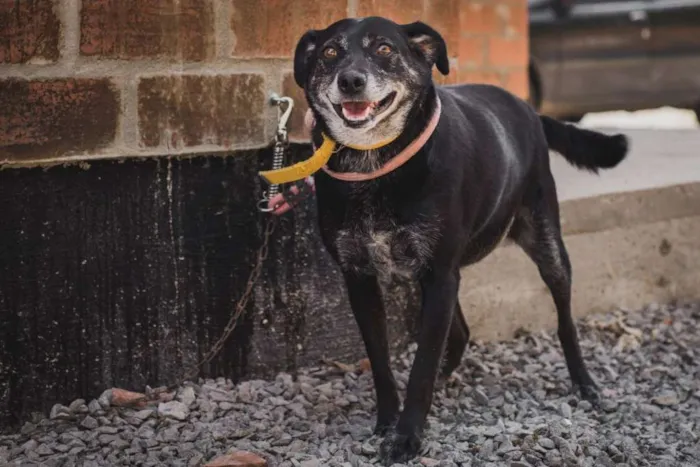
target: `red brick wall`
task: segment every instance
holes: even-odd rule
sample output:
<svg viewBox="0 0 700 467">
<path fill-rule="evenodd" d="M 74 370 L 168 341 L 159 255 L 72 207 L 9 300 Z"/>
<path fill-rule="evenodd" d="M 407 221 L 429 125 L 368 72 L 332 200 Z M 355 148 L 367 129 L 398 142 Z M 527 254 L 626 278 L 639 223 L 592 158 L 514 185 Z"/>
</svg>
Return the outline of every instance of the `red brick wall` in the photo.
<svg viewBox="0 0 700 467">
<path fill-rule="evenodd" d="M 446 78 L 438 77 L 439 82 L 488 82 L 503 86 L 525 98 L 527 91 L 527 13 L 525 0 L 75 0 L 0 0 L 0 165 L 18 165 L 76 159 L 227 151 L 267 145 L 273 135 L 275 112 L 266 102 L 271 91 L 294 95 L 298 105 L 293 120 L 298 131 L 304 106 L 303 96 L 291 77 L 291 58 L 296 41 L 307 28 L 322 27 L 345 16 L 385 15 L 401 23 L 422 19 L 440 31 L 447 39 L 453 72 Z"/>
</svg>

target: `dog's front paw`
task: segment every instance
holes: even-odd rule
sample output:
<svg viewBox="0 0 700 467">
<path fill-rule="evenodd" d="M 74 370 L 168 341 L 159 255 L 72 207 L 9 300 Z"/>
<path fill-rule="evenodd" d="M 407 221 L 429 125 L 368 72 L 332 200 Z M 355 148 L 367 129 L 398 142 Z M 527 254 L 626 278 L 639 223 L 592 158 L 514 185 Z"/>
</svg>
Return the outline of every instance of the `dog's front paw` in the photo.
<svg viewBox="0 0 700 467">
<path fill-rule="evenodd" d="M 588 384 L 580 384 L 574 386 L 574 390 L 580 394 L 581 398 L 587 401 L 596 406 L 601 403 L 601 398 L 597 386 L 593 383 Z"/>
<path fill-rule="evenodd" d="M 397 410 L 392 410 L 390 411 L 385 410 L 381 411 L 378 411 L 377 419 L 374 431 L 374 434 L 383 437 L 387 435 L 396 425 L 399 415 Z"/>
<path fill-rule="evenodd" d="M 374 430 L 374 434 L 381 437 L 385 437 L 394 427 L 394 422 L 385 422 L 377 420 Z"/>
<path fill-rule="evenodd" d="M 380 453 L 382 460 L 385 465 L 390 466 L 395 463 L 406 463 L 417 456 L 421 447 L 421 440 L 419 436 L 414 434 L 403 434 L 392 431 L 385 438 L 381 444 L 380 449 Z"/>
</svg>

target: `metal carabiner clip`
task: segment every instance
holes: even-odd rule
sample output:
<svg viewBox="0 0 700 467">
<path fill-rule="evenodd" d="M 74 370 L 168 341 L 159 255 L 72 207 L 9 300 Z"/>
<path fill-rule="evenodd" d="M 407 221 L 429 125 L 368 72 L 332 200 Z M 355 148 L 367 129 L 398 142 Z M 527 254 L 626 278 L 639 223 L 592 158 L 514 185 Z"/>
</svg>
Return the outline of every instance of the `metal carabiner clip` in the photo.
<svg viewBox="0 0 700 467">
<path fill-rule="evenodd" d="M 284 111 L 278 116 L 277 139 L 280 142 L 286 143 L 288 138 L 287 124 L 292 112 L 294 103 L 292 98 L 285 96 L 281 97 L 274 92 L 271 97 L 271 101 L 273 105 L 277 105 L 281 113 L 282 104 L 286 103 L 287 105 Z M 281 167 L 275 167 L 280 169 Z"/>
<path fill-rule="evenodd" d="M 273 93 L 270 100 L 272 105 L 278 106 L 278 121 L 275 144 L 273 154 L 272 170 L 277 170 L 281 168 L 284 162 L 284 154 L 288 139 L 287 124 L 292 112 L 293 106 L 293 99 L 289 97 L 283 96 Z M 271 212 L 275 208 L 269 206 L 269 200 L 276 196 L 279 189 L 279 185 L 269 185 L 269 191 L 264 192 L 262 197 L 257 204 L 258 210 L 262 212 Z M 282 106 L 283 102 L 287 104 L 283 112 Z"/>
</svg>

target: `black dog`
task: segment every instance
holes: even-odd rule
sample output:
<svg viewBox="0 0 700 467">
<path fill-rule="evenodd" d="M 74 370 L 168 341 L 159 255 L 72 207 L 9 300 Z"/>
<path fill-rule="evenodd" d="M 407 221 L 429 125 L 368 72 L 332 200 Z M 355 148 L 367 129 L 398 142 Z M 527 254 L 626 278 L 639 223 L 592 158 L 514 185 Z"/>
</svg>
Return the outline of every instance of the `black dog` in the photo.
<svg viewBox="0 0 700 467">
<path fill-rule="evenodd" d="M 405 461 L 417 454 L 442 359 L 442 376 L 448 376 L 458 365 L 470 336 L 457 299 L 461 268 L 485 257 L 506 237 L 516 241 L 536 264 L 554 299 L 558 315 L 558 333 L 573 384 L 586 399 L 598 399 L 596 387 L 583 362 L 570 309 L 571 268 L 561 235 L 558 201 L 549 163 L 549 148 L 559 152 L 573 165 L 592 171 L 616 166 L 627 154 L 627 139 L 624 135 L 609 136 L 568 125 L 537 114 L 528 104 L 500 88 L 485 85 L 435 86 L 432 80 L 432 66 L 447 75 L 449 66 L 445 42 L 438 32 L 420 22 L 400 26 L 384 18 L 344 19 L 323 30 L 307 31 L 297 46 L 294 64 L 295 81 L 303 87 L 316 121 L 311 138 L 320 145 L 323 132 L 340 145 L 327 166 L 335 172 L 372 172 L 387 162 L 419 136 L 433 116 L 439 98 L 443 110 L 437 128 L 422 149 L 398 169 L 373 180 L 357 182 L 339 180 L 322 171 L 316 177 L 320 223 L 324 243 L 344 273 L 351 304 L 370 358 L 376 390 L 378 415 L 376 432 L 386 436 L 380 450 L 386 463 Z M 385 319 L 377 277 L 395 274 L 417 278 L 422 289 L 422 311 L 417 351 L 402 413 L 396 383 L 390 368 Z M 382 141 L 392 141 L 375 150 L 356 150 L 346 146 L 374 146 Z"/>
</svg>

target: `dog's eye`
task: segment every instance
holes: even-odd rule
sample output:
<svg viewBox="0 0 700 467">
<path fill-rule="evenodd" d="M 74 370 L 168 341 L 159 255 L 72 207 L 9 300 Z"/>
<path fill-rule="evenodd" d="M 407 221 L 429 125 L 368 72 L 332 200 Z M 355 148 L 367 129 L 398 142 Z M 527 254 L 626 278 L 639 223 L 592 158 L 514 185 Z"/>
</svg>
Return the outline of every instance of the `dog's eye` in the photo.
<svg viewBox="0 0 700 467">
<path fill-rule="evenodd" d="M 328 46 L 330 47 L 326 47 L 323 51 L 323 56 L 328 59 L 333 59 L 337 57 L 337 51 L 334 47 Z"/>
<path fill-rule="evenodd" d="M 386 56 L 390 55 L 393 51 L 393 50 L 390 46 L 386 44 L 381 44 L 377 49 L 376 53 L 381 56 Z"/>
</svg>

